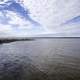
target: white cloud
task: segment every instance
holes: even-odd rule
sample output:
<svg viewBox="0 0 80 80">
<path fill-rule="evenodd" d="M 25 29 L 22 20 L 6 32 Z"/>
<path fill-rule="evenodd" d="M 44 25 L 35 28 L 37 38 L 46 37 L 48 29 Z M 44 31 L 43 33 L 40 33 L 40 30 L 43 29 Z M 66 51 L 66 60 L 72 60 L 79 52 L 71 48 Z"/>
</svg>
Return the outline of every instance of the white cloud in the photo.
<svg viewBox="0 0 80 80">
<path fill-rule="evenodd" d="M 31 21 L 28 21 L 20 17 L 20 16 L 13 12 L 9 11 L 7 11 L 6 16 L 2 16 L 6 19 L 6 17 L 9 19 L 5 20 L 9 22 L 7 23 L 3 24 L 5 23 L 0 22 L 0 37 L 7 37 L 11 36 L 9 37 L 13 36 L 17 37 L 15 36 L 22 36 L 20 37 L 27 36 L 35 34 L 38 34 L 45 31 L 42 27 L 42 26 L 37 27 L 39 26 L 34 26 L 34 25 L 29 22 Z M 1 17 L 2 15 L 3 14 L 0 15 Z M 0 20 L 3 21 L 3 20 L 4 19 Z"/>
<path fill-rule="evenodd" d="M 29 8 L 31 13 L 33 13 L 31 15 L 36 19 L 38 20 L 39 19 L 41 23 L 42 23 L 45 25 L 50 25 L 50 23 L 54 26 L 51 26 L 52 28 L 56 27 L 53 25 L 58 25 L 62 23 L 62 22 L 66 22 L 65 21 L 70 19 L 75 16 L 80 15 L 79 8 L 80 10 L 80 3 L 79 5 L 80 0 L 58 0 L 60 1 L 56 0 L 44 0 L 44 3 L 43 0 L 24 0 L 25 3 L 24 4 Z M 49 28 L 51 27 L 50 26 L 46 26 Z M 46 24 L 44 24 L 45 22 Z"/>
<path fill-rule="evenodd" d="M 9 32 L 17 34 L 18 33 L 27 35 L 28 34 L 34 34 L 32 33 L 36 34 L 37 32 L 41 33 L 41 31 L 44 32 L 45 30 L 49 32 L 51 31 L 53 33 L 61 33 L 61 34 L 63 33 L 69 35 L 73 35 L 73 37 L 75 32 L 75 34 L 78 33 L 79 35 L 80 27 L 79 28 L 80 24 L 78 23 L 72 24 L 68 24 L 62 25 L 62 24 L 71 19 L 79 15 L 80 15 L 80 0 L 44 0 L 44 3 L 43 0 L 24 0 L 24 6 L 29 9 L 30 13 L 30 15 L 33 19 L 34 20 L 38 22 L 42 25 L 42 29 L 34 27 L 29 21 L 26 21 L 23 19 L 18 15 L 16 13 L 10 12 L 8 13 L 10 14 L 6 15 L 12 19 L 10 20 L 8 25 L 6 25 L 0 24 L 0 31 L 3 32 Z M 14 30 L 17 29 L 17 31 Z M 14 29 L 13 27 L 14 25 Z M 22 30 L 24 31 L 21 31 Z"/>
</svg>

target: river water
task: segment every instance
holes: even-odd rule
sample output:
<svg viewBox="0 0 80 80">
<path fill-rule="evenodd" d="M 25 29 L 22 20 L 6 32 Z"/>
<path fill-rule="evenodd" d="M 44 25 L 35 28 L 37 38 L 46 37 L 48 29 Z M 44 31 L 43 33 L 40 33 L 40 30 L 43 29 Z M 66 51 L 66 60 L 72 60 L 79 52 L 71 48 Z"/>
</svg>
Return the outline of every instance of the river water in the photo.
<svg viewBox="0 0 80 80">
<path fill-rule="evenodd" d="M 30 41 L 18 41 L 10 43 L 2 44 L 0 46 L 0 80 L 80 80 L 80 38 L 46 38 L 42 39 L 37 39 Z"/>
</svg>

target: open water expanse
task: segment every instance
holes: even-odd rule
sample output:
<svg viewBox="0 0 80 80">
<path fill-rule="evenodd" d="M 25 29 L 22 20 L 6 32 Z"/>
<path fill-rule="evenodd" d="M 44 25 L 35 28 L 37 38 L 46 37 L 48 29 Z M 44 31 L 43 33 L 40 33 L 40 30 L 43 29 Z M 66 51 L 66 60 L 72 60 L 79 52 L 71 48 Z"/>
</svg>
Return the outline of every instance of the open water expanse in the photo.
<svg viewBox="0 0 80 80">
<path fill-rule="evenodd" d="M 18 41 L 10 43 L 5 43 L 0 45 L 0 80 L 80 80 L 80 38 L 45 38 L 41 39 L 37 39 L 29 41 Z"/>
</svg>

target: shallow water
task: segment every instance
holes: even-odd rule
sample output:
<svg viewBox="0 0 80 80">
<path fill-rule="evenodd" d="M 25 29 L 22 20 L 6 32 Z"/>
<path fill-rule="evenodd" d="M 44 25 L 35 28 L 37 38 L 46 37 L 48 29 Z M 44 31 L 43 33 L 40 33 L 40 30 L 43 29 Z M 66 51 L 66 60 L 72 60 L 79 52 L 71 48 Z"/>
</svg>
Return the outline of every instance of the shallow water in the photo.
<svg viewBox="0 0 80 80">
<path fill-rule="evenodd" d="M 2 44 L 0 46 L 0 80 L 80 80 L 80 38 L 51 38 L 47 38 L 45 39 L 37 39 L 33 41 L 19 41 L 10 43 Z"/>
</svg>

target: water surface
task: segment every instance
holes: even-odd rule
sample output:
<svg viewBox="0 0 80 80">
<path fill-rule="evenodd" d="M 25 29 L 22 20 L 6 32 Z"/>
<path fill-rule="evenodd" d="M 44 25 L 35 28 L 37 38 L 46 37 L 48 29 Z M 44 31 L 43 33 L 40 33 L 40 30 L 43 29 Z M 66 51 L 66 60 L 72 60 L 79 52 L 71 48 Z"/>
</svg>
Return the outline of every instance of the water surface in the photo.
<svg viewBox="0 0 80 80">
<path fill-rule="evenodd" d="M 0 80 L 28 80 L 26 79 L 31 80 L 80 80 L 80 38 L 46 38 L 42 39 L 38 39 L 31 41 L 18 41 L 10 43 L 2 44 L 0 46 L 0 76 Z"/>
</svg>

